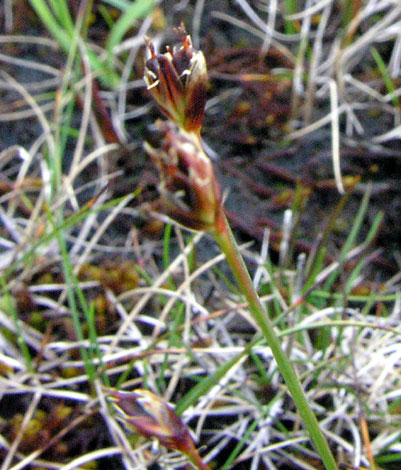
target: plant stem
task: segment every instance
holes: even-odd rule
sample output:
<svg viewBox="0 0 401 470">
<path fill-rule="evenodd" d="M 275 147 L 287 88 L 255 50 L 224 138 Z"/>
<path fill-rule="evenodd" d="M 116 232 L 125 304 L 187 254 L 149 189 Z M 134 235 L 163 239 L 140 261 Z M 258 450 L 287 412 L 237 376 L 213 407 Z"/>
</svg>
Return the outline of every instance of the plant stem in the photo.
<svg viewBox="0 0 401 470">
<path fill-rule="evenodd" d="M 291 362 L 288 358 L 283 350 L 266 311 L 259 298 L 256 292 L 242 256 L 239 251 L 235 240 L 223 210 L 212 232 L 211 232 L 225 256 L 240 289 L 248 302 L 248 307 L 252 315 L 262 332 L 270 348 L 297 408 L 315 446 L 327 470 L 337 470 L 338 468 L 327 442 L 320 428 L 315 415 L 309 405 Z"/>
</svg>

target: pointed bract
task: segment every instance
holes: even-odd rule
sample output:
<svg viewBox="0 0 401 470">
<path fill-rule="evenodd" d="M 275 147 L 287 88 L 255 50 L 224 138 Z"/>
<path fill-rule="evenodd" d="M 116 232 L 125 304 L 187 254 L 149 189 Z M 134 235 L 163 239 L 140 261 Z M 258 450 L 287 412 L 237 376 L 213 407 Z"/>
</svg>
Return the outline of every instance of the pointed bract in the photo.
<svg viewBox="0 0 401 470">
<path fill-rule="evenodd" d="M 203 53 L 193 48 L 191 39 L 182 26 L 178 31 L 181 37 L 182 44 L 180 48 L 172 50 L 168 47 L 165 54 L 157 55 L 153 44 L 149 39 L 145 39 L 151 56 L 146 62 L 144 78 L 148 89 L 159 106 L 166 116 L 186 131 L 199 133 L 206 103 L 207 70 L 206 63 Z"/>
<path fill-rule="evenodd" d="M 159 171 L 161 179 L 159 189 L 164 210 L 170 218 L 187 228 L 193 230 L 208 231 L 214 228 L 222 209 L 221 193 L 219 185 L 215 177 L 211 161 L 204 152 L 195 134 L 182 132 L 172 124 L 164 122 L 157 123 L 159 141 L 155 147 L 145 142 L 145 149 L 152 159 Z"/>
<path fill-rule="evenodd" d="M 171 406 L 155 394 L 147 390 L 141 389 L 137 389 L 131 392 L 123 392 L 116 390 L 112 390 L 108 397 L 112 403 L 118 414 L 118 418 L 131 429 L 147 438 L 157 438 L 161 444 L 167 448 L 179 451 L 186 455 L 191 455 L 197 452 L 193 440 L 187 427 L 175 412 Z"/>
</svg>

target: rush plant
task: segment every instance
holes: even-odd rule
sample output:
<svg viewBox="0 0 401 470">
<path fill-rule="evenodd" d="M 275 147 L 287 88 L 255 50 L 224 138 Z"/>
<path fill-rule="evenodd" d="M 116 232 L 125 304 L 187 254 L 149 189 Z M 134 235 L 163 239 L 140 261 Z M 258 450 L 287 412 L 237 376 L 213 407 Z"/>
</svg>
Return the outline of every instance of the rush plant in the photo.
<svg viewBox="0 0 401 470">
<path fill-rule="evenodd" d="M 202 147 L 200 135 L 206 97 L 207 73 L 205 59 L 202 52 L 194 50 L 190 36 L 186 34 L 185 27 L 176 30 L 181 40 L 181 47 L 175 49 L 167 48 L 166 54 L 158 55 L 151 41 L 147 40 L 150 56 L 145 68 L 145 80 L 152 95 L 169 122 L 157 122 L 155 142 L 145 144 L 146 149 L 159 171 L 161 180 L 159 188 L 163 210 L 172 220 L 187 229 L 206 232 L 212 235 L 224 254 L 240 289 L 247 301 L 249 310 L 271 349 L 283 378 L 314 444 L 322 459 L 327 470 L 337 470 L 337 465 L 317 420 L 309 405 L 292 364 L 283 349 L 277 334 L 263 304 L 259 298 L 237 245 L 225 214 L 220 188 L 214 173 L 212 164 Z"/>
</svg>

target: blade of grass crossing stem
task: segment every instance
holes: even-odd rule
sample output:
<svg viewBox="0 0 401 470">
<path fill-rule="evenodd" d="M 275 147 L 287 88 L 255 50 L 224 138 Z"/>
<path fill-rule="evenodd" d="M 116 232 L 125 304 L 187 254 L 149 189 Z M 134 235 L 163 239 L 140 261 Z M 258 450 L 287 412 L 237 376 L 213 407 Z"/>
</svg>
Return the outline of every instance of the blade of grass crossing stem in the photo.
<svg viewBox="0 0 401 470">
<path fill-rule="evenodd" d="M 281 347 L 281 343 L 265 310 L 256 292 L 243 259 L 230 228 L 229 224 L 225 216 L 224 219 L 220 220 L 212 234 L 225 256 L 240 289 L 248 302 L 248 308 L 253 318 L 258 325 L 273 354 L 280 372 L 283 377 L 286 384 L 305 426 L 309 433 L 310 437 L 325 465 L 327 470 L 337 470 L 337 465 L 326 440 L 320 428 L 316 417 L 310 407 L 298 378 L 293 367 L 291 362 Z"/>
<path fill-rule="evenodd" d="M 10 292 L 9 291 L 4 276 L 0 276 L 0 281 L 3 293 L 3 298 L 1 299 L 4 306 L 5 313 L 10 314 L 13 320 L 17 338 L 17 343 L 25 360 L 28 372 L 34 372 L 32 358 L 27 344 L 24 338 L 17 310 Z"/>
<path fill-rule="evenodd" d="M 203 379 L 181 398 L 174 409 L 180 415 L 191 406 L 198 401 L 198 399 L 205 395 L 210 391 L 212 387 L 216 386 L 219 382 L 227 373 L 234 366 L 244 357 L 248 356 L 253 346 L 257 344 L 260 340 L 260 338 L 255 339 L 246 346 L 243 351 L 218 367 L 215 372 L 209 375 Z"/>
</svg>

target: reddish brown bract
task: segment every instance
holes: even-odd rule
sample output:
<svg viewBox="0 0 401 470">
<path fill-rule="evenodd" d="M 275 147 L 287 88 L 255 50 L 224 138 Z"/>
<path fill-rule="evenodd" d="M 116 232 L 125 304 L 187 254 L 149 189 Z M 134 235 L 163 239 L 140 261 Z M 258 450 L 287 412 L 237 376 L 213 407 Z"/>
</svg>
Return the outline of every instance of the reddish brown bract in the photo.
<svg viewBox="0 0 401 470">
<path fill-rule="evenodd" d="M 156 54 L 153 43 L 149 39 L 145 39 L 152 57 L 146 62 L 144 79 L 150 92 L 166 116 L 186 131 L 199 133 L 203 117 L 206 100 L 207 70 L 203 52 L 194 50 L 190 36 L 186 34 L 182 26 L 178 31 L 181 37 L 182 46 L 178 49 L 167 48 L 167 53 L 160 55 Z"/>
<path fill-rule="evenodd" d="M 189 229 L 205 231 L 213 229 L 222 210 L 221 193 L 218 183 L 215 177 L 211 161 L 203 151 L 195 134 L 180 131 L 171 123 L 159 122 L 157 124 L 160 136 L 160 143 L 156 148 L 146 143 L 145 148 L 159 170 L 161 181 L 159 188 L 164 209 L 167 215 L 180 224 Z"/>
<path fill-rule="evenodd" d="M 109 397 L 118 413 L 118 418 L 133 430 L 147 438 L 157 438 L 161 444 L 167 448 L 179 451 L 186 455 L 196 452 L 194 443 L 187 427 L 175 412 L 172 407 L 155 394 L 147 390 L 141 389 L 137 389 L 132 392 L 122 392 L 113 390 Z"/>
</svg>

